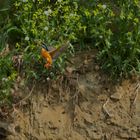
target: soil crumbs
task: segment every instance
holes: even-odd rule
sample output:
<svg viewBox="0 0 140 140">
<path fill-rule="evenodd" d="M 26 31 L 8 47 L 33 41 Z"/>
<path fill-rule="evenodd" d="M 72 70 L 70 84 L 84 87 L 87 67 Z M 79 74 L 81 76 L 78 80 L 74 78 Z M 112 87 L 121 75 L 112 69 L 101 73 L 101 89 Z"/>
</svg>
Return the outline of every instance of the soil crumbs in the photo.
<svg viewBox="0 0 140 140">
<path fill-rule="evenodd" d="M 69 65 L 66 69 L 65 75 L 61 76 L 58 80 L 54 81 L 53 82 L 49 81 L 49 86 L 45 83 L 36 85 L 32 94 L 28 100 L 25 104 L 22 110 L 16 110 L 14 122 L 15 127 L 14 134 L 8 135 L 7 140 L 140 140 L 140 84 L 138 79 L 124 80 L 119 84 L 115 84 L 110 81 L 108 77 L 100 73 L 100 69 L 95 60 L 95 53 L 91 52 L 88 53 L 84 53 L 78 54 L 75 58 L 71 60 L 74 63 Z"/>
</svg>

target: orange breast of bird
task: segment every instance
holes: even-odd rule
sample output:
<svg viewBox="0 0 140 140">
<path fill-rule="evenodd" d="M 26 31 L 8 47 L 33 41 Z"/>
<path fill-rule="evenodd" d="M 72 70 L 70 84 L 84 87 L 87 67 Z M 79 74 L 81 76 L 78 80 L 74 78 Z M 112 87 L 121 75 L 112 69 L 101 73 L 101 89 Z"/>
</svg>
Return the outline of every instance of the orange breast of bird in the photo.
<svg viewBox="0 0 140 140">
<path fill-rule="evenodd" d="M 66 42 L 65 45 L 64 45 L 61 47 L 56 48 L 50 51 L 48 51 L 44 48 L 41 49 L 41 54 L 42 56 L 46 61 L 45 67 L 48 68 L 50 68 L 52 66 L 53 60 L 59 57 L 66 49 L 68 45 L 68 42 Z"/>
<path fill-rule="evenodd" d="M 46 61 L 45 67 L 48 68 L 50 68 L 52 65 L 52 61 L 53 63 L 52 58 L 48 51 L 43 48 L 41 50 L 41 54 L 42 56 Z"/>
</svg>

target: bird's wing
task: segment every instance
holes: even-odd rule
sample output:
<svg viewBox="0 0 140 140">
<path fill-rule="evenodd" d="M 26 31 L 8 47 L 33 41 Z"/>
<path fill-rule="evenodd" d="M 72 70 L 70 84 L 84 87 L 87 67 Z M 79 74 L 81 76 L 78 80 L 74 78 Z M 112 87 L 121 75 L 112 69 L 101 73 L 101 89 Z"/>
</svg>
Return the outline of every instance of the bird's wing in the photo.
<svg viewBox="0 0 140 140">
<path fill-rule="evenodd" d="M 58 58 L 63 52 L 67 49 L 68 45 L 69 42 L 68 42 L 65 44 L 61 46 L 63 47 L 59 47 L 53 50 L 49 51 L 49 53 L 52 57 L 54 59 Z"/>
</svg>

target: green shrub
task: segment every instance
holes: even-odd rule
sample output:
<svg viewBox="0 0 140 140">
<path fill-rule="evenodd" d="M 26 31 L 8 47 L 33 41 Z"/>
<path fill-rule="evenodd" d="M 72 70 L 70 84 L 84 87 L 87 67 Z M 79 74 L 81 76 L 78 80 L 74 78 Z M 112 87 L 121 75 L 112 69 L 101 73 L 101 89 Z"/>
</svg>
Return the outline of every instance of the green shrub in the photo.
<svg viewBox="0 0 140 140">
<path fill-rule="evenodd" d="M 6 103 L 10 101 L 11 100 L 7 100 L 10 98 L 10 93 L 11 87 L 12 87 L 17 76 L 17 72 L 14 70 L 13 65 L 12 59 L 11 55 L 7 55 L 3 57 L 0 60 L 0 105 L 3 105 L 1 104 Z"/>
<path fill-rule="evenodd" d="M 12 28 L 12 23 L 9 17 L 10 4 L 8 0 L 3 0 L 1 1 L 0 2 L 0 35 L 0 106 L 6 103 L 10 103 L 10 99 L 9 101 L 10 95 L 10 91 L 14 81 L 15 81 L 17 74 L 13 66 L 12 57 L 12 51 L 10 54 L 9 49 L 8 45 L 7 47 L 8 39 L 8 34 Z"/>
<path fill-rule="evenodd" d="M 140 45 L 139 47 L 140 41 L 139 42 L 140 32 L 139 33 L 140 26 L 140 4 L 138 0 L 133 0 L 131 1 L 126 1 L 108 2 L 98 3 L 92 2 L 94 3 L 92 9 L 91 6 L 88 10 L 84 10 L 86 19 L 87 23 L 88 21 L 87 30 L 88 28 L 87 33 L 93 41 L 95 45 L 99 50 L 98 59 L 101 64 L 101 67 L 105 70 L 109 72 L 112 76 L 124 76 L 128 75 L 132 70 L 140 72 Z"/>
</svg>

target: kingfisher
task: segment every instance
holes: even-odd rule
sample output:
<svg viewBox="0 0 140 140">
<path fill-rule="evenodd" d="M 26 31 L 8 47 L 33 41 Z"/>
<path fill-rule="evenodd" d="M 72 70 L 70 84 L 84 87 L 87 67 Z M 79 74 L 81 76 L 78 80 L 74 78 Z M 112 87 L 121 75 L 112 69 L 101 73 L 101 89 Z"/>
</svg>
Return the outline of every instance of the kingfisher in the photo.
<svg viewBox="0 0 140 140">
<path fill-rule="evenodd" d="M 51 50 L 47 47 L 45 43 L 42 43 L 41 56 L 46 60 L 46 64 L 45 65 L 44 64 L 45 68 L 49 69 L 52 65 L 54 59 L 58 58 L 61 53 L 66 50 L 67 46 L 68 46 L 69 42 L 66 42 L 64 46 L 63 44 L 62 47 L 58 47 L 52 50 Z"/>
</svg>

